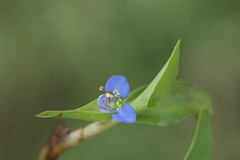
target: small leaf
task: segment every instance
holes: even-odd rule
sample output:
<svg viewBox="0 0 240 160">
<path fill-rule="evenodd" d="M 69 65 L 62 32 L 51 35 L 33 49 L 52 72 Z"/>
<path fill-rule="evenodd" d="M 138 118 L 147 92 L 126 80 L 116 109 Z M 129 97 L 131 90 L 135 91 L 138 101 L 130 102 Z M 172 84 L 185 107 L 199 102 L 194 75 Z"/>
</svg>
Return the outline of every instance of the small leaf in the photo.
<svg viewBox="0 0 240 160">
<path fill-rule="evenodd" d="M 139 122 L 148 123 L 156 125 L 165 126 L 175 123 L 191 115 L 198 117 L 199 113 L 200 113 L 201 109 L 206 107 L 209 113 L 213 115 L 213 107 L 211 99 L 206 91 L 201 88 L 198 86 L 181 81 L 176 81 L 172 86 L 168 93 L 161 99 L 163 100 L 158 103 L 158 107 L 148 109 L 143 112 L 140 113 L 137 117 L 137 121 Z"/>
<path fill-rule="evenodd" d="M 162 97 L 167 93 L 171 86 L 173 82 L 174 82 L 178 72 L 179 59 L 180 41 L 179 39 L 173 51 L 171 56 L 167 62 L 161 70 L 154 79 L 142 93 L 142 94 L 137 97 L 131 104 L 135 110 L 137 112 L 141 111 L 148 107 L 156 107 L 161 100 Z"/>
<path fill-rule="evenodd" d="M 111 114 L 109 114 L 103 113 L 97 105 L 97 99 L 84 106 L 77 109 L 72 110 L 58 111 L 46 111 L 41 113 L 37 115 L 37 117 L 44 118 L 50 118 L 54 117 L 59 118 L 64 118 L 79 119 L 91 121 L 106 122 L 112 119 Z"/>
<path fill-rule="evenodd" d="M 184 159 L 185 160 L 211 160 L 212 155 L 213 141 L 211 126 L 210 120 L 210 116 L 207 109 L 205 108 L 203 108 L 198 119 L 198 122 L 194 138 L 190 147 Z"/>
<path fill-rule="evenodd" d="M 64 118 L 79 119 L 91 121 L 106 122 L 107 122 L 112 119 L 111 114 L 105 113 L 103 113 L 97 104 L 98 99 L 95 100 L 84 106 L 77 109 L 72 110 L 56 111 L 46 111 L 36 115 L 36 117 L 45 118 Z M 130 93 L 129 97 L 126 100 L 126 102 L 130 102 L 142 93 L 146 86 L 143 86 L 139 88 Z"/>
</svg>

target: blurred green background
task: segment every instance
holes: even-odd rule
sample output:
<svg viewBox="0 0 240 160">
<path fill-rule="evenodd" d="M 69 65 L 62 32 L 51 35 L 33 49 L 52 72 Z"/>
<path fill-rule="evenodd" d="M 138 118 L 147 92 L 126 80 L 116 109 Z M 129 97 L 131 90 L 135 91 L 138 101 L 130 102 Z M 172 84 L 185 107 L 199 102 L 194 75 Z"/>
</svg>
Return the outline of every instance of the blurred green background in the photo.
<svg viewBox="0 0 240 160">
<path fill-rule="evenodd" d="M 37 159 L 39 149 L 46 141 L 57 119 L 44 119 L 36 118 L 35 115 L 46 110 L 56 110 L 75 109 L 97 98 L 101 94 L 98 90 L 100 85 L 104 85 L 107 79 L 113 75 L 118 74 L 124 75 L 128 79 L 132 90 L 151 81 L 164 64 L 170 55 L 178 39 L 181 39 L 181 57 L 179 78 L 199 84 L 208 90 L 215 102 L 216 112 L 212 122 L 214 137 L 214 160 L 239 160 L 240 134 L 240 102 L 239 97 L 240 91 L 240 43 L 240 1 L 232 0 L 216 0 L 212 1 L 202 0 L 184 0 L 180 1 L 158 0 L 145 1 L 141 0 L 120 1 L 100 0 L 85 1 L 81 0 L 58 1 L 2 0 L 0 4 L 0 153 L 0 159 L 17 160 L 28 160 Z M 155 160 L 162 159 L 175 160 L 182 159 L 187 151 L 193 136 L 196 124 L 196 119 L 190 117 L 179 123 L 168 127 L 160 127 L 143 124 L 120 124 L 78 145 L 61 156 L 58 160 L 80 160 L 96 160 L 100 159 L 109 160 L 135 159 L 142 160 L 148 159 Z M 62 119 L 72 130 L 84 126 L 90 122 Z"/>
</svg>

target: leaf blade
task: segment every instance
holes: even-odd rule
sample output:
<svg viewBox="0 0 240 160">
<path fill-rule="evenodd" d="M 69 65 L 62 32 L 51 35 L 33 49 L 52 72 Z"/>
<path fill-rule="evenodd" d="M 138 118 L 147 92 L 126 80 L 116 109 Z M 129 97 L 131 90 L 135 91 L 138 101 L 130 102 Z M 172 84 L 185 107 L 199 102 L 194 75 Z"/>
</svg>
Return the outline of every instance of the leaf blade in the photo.
<svg viewBox="0 0 240 160">
<path fill-rule="evenodd" d="M 203 108 L 199 116 L 196 131 L 191 145 L 184 159 L 185 160 L 211 160 L 212 155 L 213 141 L 212 132 L 211 127 L 210 116 L 206 108 Z"/>
<path fill-rule="evenodd" d="M 165 75 L 172 75 L 170 81 L 168 80 L 167 82 L 172 82 L 176 78 L 178 70 L 178 61 L 179 53 L 180 41 L 178 41 L 175 47 L 171 56 L 167 62 L 155 78 L 151 83 L 150 85 L 141 87 L 130 94 L 126 101 L 132 105 L 136 112 L 139 112 L 145 108 L 147 108 L 148 102 L 154 91 L 156 87 L 159 89 L 159 86 L 170 86 L 165 83 L 166 79 L 166 78 L 163 77 L 170 77 Z M 97 105 L 97 99 L 84 106 L 77 109 L 72 110 L 60 111 L 46 111 L 41 113 L 37 115 L 37 117 L 46 118 L 56 117 L 59 118 L 68 118 L 79 119 L 104 122 L 109 121 L 111 118 L 111 114 L 109 114 L 103 113 Z M 174 60 L 177 62 L 176 68 L 175 66 L 175 71 L 171 70 L 171 63 L 173 66 Z M 166 92 L 167 91 L 163 89 L 160 90 L 163 96 Z M 161 81 L 161 85 L 159 85 L 160 79 Z M 156 92 L 158 92 L 159 95 L 159 91 Z M 170 65 L 170 70 L 169 68 Z"/>
<path fill-rule="evenodd" d="M 152 108 L 150 108 L 139 114 L 137 118 L 137 122 L 146 123 L 155 125 L 164 126 L 170 125 L 176 123 L 181 120 L 189 116 L 193 116 L 198 117 L 198 116 L 200 112 L 203 107 L 206 107 L 211 116 L 213 113 L 213 106 L 211 98 L 207 92 L 199 86 L 184 82 L 185 81 L 176 81 L 172 86 L 168 93 L 166 95 L 158 105 L 158 107 Z"/>
<path fill-rule="evenodd" d="M 160 77 L 159 81 L 155 87 L 153 92 L 150 98 L 148 103 L 148 107 L 151 108 L 157 107 L 158 104 L 164 96 L 168 91 L 174 82 L 177 76 L 179 68 L 179 64 L 180 46 L 180 40 L 179 40 L 174 48 L 173 52 L 172 52 L 171 56 L 160 72 L 161 77 Z"/>
<path fill-rule="evenodd" d="M 139 112 L 147 108 L 147 107 L 152 108 L 156 107 L 158 105 L 156 105 L 161 99 L 168 91 L 172 84 L 174 82 L 178 72 L 179 59 L 180 49 L 180 40 L 179 40 L 174 48 L 174 49 L 170 57 L 164 66 L 153 80 L 143 92 L 133 101 L 131 105 L 132 105 L 136 112 Z M 156 98 L 156 92 L 158 96 Z"/>
<path fill-rule="evenodd" d="M 111 114 L 105 113 L 103 113 L 97 104 L 98 99 L 96 99 L 91 102 L 79 108 L 71 110 L 55 111 L 45 111 L 37 115 L 36 116 L 36 117 L 43 118 L 65 118 L 78 119 L 90 121 L 107 122 L 111 120 L 112 119 Z M 125 101 L 129 103 L 144 91 L 147 86 L 146 85 L 141 87 L 140 87 L 132 92 L 131 92 L 129 96 Z"/>
<path fill-rule="evenodd" d="M 109 114 L 103 113 L 97 105 L 97 99 L 93 101 L 84 106 L 77 109 L 72 110 L 56 111 L 46 111 L 41 113 L 35 116 L 42 118 L 63 118 L 80 119 L 90 121 L 107 122 L 112 119 L 111 114 Z"/>
</svg>

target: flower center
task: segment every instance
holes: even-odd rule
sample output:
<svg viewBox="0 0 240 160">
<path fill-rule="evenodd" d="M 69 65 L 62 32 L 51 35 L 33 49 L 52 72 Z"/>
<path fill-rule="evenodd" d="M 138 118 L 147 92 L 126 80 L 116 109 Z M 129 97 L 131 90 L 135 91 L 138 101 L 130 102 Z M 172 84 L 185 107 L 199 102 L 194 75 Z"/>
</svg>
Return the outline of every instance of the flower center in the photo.
<svg viewBox="0 0 240 160">
<path fill-rule="evenodd" d="M 111 92 L 107 92 L 105 91 L 103 86 L 100 86 L 99 90 L 102 91 L 103 91 L 103 92 L 107 98 L 104 98 L 103 101 L 108 109 L 113 109 L 114 111 L 114 109 L 118 110 L 122 108 L 123 103 L 123 99 L 120 96 L 119 90 L 118 92 L 115 88 L 115 90 Z"/>
</svg>

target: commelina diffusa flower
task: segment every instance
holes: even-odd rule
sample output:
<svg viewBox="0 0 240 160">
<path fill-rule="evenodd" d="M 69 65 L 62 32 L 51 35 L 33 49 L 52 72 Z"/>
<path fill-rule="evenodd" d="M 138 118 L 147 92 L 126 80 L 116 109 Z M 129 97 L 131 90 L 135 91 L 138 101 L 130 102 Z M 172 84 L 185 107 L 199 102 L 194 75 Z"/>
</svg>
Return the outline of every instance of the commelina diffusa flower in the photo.
<svg viewBox="0 0 240 160">
<path fill-rule="evenodd" d="M 120 122 L 128 123 L 132 123 L 136 121 L 136 114 L 134 110 L 130 104 L 128 103 L 123 103 L 123 99 L 127 99 L 130 89 L 129 85 L 126 78 L 124 76 L 120 75 L 114 75 L 106 82 L 105 89 L 102 85 L 99 89 L 101 92 L 102 90 L 104 94 L 100 95 L 98 99 L 98 105 L 104 112 L 109 113 L 115 113 L 111 115 L 114 119 Z"/>
</svg>

